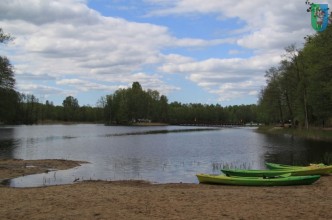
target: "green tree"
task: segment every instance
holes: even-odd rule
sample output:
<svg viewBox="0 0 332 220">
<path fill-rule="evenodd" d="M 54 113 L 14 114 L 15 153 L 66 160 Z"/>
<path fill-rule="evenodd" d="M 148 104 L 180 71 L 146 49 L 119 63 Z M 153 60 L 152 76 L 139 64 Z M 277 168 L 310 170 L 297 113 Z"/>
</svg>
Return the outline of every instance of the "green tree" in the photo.
<svg viewBox="0 0 332 220">
<path fill-rule="evenodd" d="M 19 106 L 16 119 L 19 123 L 28 124 L 34 124 L 38 122 L 39 116 L 40 105 L 37 98 L 33 95 L 29 94 L 25 95 L 26 94 L 20 94 L 19 97 Z"/>
<path fill-rule="evenodd" d="M 129 109 L 128 100 L 128 90 L 126 89 L 120 89 L 116 91 L 115 91 L 114 95 L 110 98 L 106 99 L 108 100 L 108 106 L 112 106 L 110 108 L 111 121 L 115 121 L 118 124 L 128 124 L 130 121 Z"/>
<path fill-rule="evenodd" d="M 13 90 L 14 88 L 15 83 L 13 67 L 7 57 L 1 56 L 0 57 L 0 89 L 2 89 Z M 0 29 L 0 43 L 5 44 L 13 39 L 9 34 L 5 34 L 2 29 L 1 27 Z"/>
<path fill-rule="evenodd" d="M 0 58 L 0 122 L 11 123 L 15 123 L 16 119 L 16 113 L 18 98 L 19 98 L 17 93 L 14 89 L 15 83 L 13 67 L 7 57 L 1 55 Z M 3 32 L 2 28 L 0 28 L 0 43 L 5 44 L 14 39 L 10 35 Z"/>
<path fill-rule="evenodd" d="M 308 130 L 309 126 L 326 125 L 332 125 L 332 61 L 331 57 L 332 45 L 332 26 L 329 26 L 324 32 L 320 32 L 312 36 L 307 37 L 304 48 L 301 50 L 296 49 L 294 44 L 286 48 L 285 60 L 281 62 L 278 68 L 270 69 L 270 74 L 266 74 L 267 80 L 267 85 L 261 92 L 259 100 L 260 117 L 267 121 L 273 121 L 276 117 L 277 108 L 279 113 L 279 118 L 284 119 L 290 119 L 297 122 Z"/>
<path fill-rule="evenodd" d="M 114 122 L 118 124 L 129 124 L 142 119 L 160 122 L 168 120 L 168 101 L 166 96 L 160 96 L 158 91 L 149 90 L 145 91 L 141 86 L 139 82 L 134 82 L 131 88 L 123 89 L 116 90 L 114 94 L 108 95 L 104 98 L 102 98 L 104 105 L 104 121 L 108 124 Z"/>
<path fill-rule="evenodd" d="M 148 111 L 147 107 L 148 105 L 146 97 L 147 97 L 145 92 L 143 90 L 139 82 L 134 82 L 132 85 L 131 89 L 128 89 L 128 98 L 127 96 L 128 104 L 129 116 L 131 120 L 137 121 L 139 119 L 147 118 L 146 117 Z"/>
<path fill-rule="evenodd" d="M 0 89 L 2 89 L 13 90 L 14 88 L 15 83 L 14 74 L 13 68 L 8 59 L 5 57 L 0 56 Z"/>
<path fill-rule="evenodd" d="M 298 110 L 298 118 L 303 120 L 305 128 L 308 129 L 309 127 L 308 96 L 308 74 L 306 70 L 307 67 L 306 67 L 304 59 L 303 52 L 295 48 L 295 45 L 292 45 L 286 48 L 287 55 L 286 53 L 286 56 L 288 56 L 290 60 L 293 65 L 293 69 L 295 72 L 297 79 L 298 84 L 296 86 L 298 93 L 298 103 L 300 104 L 302 112 Z"/>
<path fill-rule="evenodd" d="M 160 98 L 159 105 L 160 107 L 159 112 L 160 110 L 159 115 L 160 113 L 159 120 L 162 122 L 167 122 L 168 120 L 168 100 L 166 96 L 162 95 Z"/>
<path fill-rule="evenodd" d="M 72 96 L 67 96 L 63 102 L 64 120 L 67 121 L 77 121 L 78 119 L 78 113 L 79 107 L 78 100 Z"/>
<path fill-rule="evenodd" d="M 17 117 L 19 113 L 18 111 L 19 107 L 19 97 L 17 92 L 13 90 L 3 89 L 0 88 L 0 123 L 2 122 L 10 124 L 14 124 L 19 123 Z"/>
<path fill-rule="evenodd" d="M 307 85 L 308 93 L 307 98 L 309 105 L 309 111 L 311 118 L 315 124 L 320 124 L 325 127 L 326 122 L 330 120 L 331 125 L 332 123 L 332 58 L 331 60 L 332 52 L 332 26 L 328 26 L 326 30 L 315 35 L 307 38 L 305 46 L 303 50 L 303 55 L 305 62 L 306 66 L 306 70 L 308 73 L 308 87 Z"/>
<path fill-rule="evenodd" d="M 263 109 L 269 113 L 269 117 L 275 122 L 282 122 L 284 119 L 283 105 L 282 98 L 282 88 L 280 84 L 280 78 L 281 78 L 279 70 L 275 67 L 272 67 L 268 70 L 267 70 L 265 75 L 267 83 L 268 84 L 262 93 L 263 97 L 261 97 L 260 103 L 263 107 Z"/>
</svg>

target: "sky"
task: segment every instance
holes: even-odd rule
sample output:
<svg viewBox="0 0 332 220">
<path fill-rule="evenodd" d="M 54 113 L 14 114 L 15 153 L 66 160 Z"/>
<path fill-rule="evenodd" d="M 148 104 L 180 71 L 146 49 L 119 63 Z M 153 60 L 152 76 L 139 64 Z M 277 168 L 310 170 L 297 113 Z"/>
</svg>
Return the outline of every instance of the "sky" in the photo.
<svg viewBox="0 0 332 220">
<path fill-rule="evenodd" d="M 6 33 L 10 33 L 16 39 L 6 45 L 0 45 L 0 54 L 8 57 L 14 67 L 17 91 L 27 94 L 33 94 L 43 103 L 48 100 L 59 106 L 67 96 L 75 96 L 81 106 L 86 105 L 95 106 L 101 97 L 112 94 L 118 89 L 130 87 L 133 82 L 139 82 L 145 90 L 157 90 L 162 95 L 166 95 L 170 102 L 213 104 L 224 106 L 247 104 L 256 104 L 261 90 L 266 84 L 264 75 L 266 70 L 279 64 L 287 46 L 295 44 L 297 48 L 303 48 L 304 37 L 315 33 L 310 24 L 311 20 L 304 0 L 154 0 L 0 0 L 0 26 Z M 314 3 L 325 3 L 332 4 L 329 0 Z"/>
</svg>

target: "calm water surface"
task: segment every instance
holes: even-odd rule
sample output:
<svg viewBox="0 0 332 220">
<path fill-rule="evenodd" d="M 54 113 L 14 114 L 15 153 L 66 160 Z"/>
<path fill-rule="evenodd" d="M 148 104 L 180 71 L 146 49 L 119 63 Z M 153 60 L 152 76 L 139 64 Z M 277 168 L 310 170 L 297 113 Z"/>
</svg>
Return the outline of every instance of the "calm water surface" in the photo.
<svg viewBox="0 0 332 220">
<path fill-rule="evenodd" d="M 310 163 L 317 162 L 332 163 L 332 148 L 330 143 L 305 140 L 288 136 L 273 136 L 257 133 L 254 128 L 229 128 L 213 129 L 209 128 L 173 126 L 141 127 L 136 127 L 93 125 L 37 125 L 33 126 L 0 126 L 0 158 L 39 159 L 61 159 L 87 161 L 89 163 L 70 170 L 50 172 L 46 174 L 42 174 L 20 177 L 6 182 L 12 186 L 19 187 L 62 184 L 71 183 L 75 180 L 127 180 L 131 179 L 140 180 L 146 180 L 156 183 L 198 183 L 195 173 L 220 173 L 220 168 L 227 167 L 240 168 L 263 169 L 266 161 L 273 162 L 304 165 Z"/>
</svg>

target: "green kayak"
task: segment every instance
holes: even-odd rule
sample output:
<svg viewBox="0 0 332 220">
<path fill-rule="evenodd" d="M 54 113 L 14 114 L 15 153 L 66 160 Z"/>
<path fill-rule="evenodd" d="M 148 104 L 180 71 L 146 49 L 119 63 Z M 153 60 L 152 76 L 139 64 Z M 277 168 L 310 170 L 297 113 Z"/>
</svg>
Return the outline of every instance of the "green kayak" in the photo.
<svg viewBox="0 0 332 220">
<path fill-rule="evenodd" d="M 269 169 L 298 169 L 314 167 L 325 167 L 328 165 L 321 164 L 323 163 L 317 164 L 311 164 L 307 166 L 298 166 L 288 165 L 273 163 L 267 163 L 269 162 L 265 163 L 266 167 Z"/>
<path fill-rule="evenodd" d="M 296 176 L 315 175 L 329 175 L 329 174 L 332 170 L 332 165 L 330 166 L 323 166 L 325 167 L 317 166 L 313 166 L 301 168 L 284 169 L 264 170 L 251 170 L 231 169 L 222 169 L 221 171 L 225 174 L 231 176 L 245 176 L 250 177 L 248 176 L 255 177 L 268 177 L 279 176 L 287 173 L 291 173 L 292 176 Z"/>
<path fill-rule="evenodd" d="M 308 185 L 313 183 L 321 177 L 319 175 L 303 176 L 290 176 L 290 174 L 285 175 L 272 178 L 254 177 L 243 177 L 233 176 L 217 175 L 201 174 L 197 174 L 198 181 L 201 183 L 214 184 L 228 185 L 251 186 L 279 186 L 302 185 Z"/>
</svg>

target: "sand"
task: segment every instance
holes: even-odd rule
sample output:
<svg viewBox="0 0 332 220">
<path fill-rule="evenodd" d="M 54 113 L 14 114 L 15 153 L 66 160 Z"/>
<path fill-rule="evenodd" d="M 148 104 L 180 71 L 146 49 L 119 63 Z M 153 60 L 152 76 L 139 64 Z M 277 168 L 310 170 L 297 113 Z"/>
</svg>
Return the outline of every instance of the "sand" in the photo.
<svg viewBox="0 0 332 220">
<path fill-rule="evenodd" d="M 248 187 L 193 184 L 152 184 L 141 181 L 88 181 L 68 185 L 31 188 L 12 188 L 0 186 L 0 219 L 136 219 L 259 219 L 332 219 L 332 176 L 325 176 L 312 185 L 306 186 L 268 187 Z M 10 171 L 15 164 L 23 161 L 7 160 L 5 167 L 2 160 L 0 164 L 0 179 L 6 179 L 4 169 L 13 176 L 18 175 L 14 169 Z M 80 162 L 70 161 L 56 161 L 44 160 L 44 163 L 50 163 L 46 167 L 53 163 L 55 169 L 77 166 Z M 37 161 L 41 167 L 43 162 Z"/>
<path fill-rule="evenodd" d="M 41 173 L 45 173 L 54 170 L 63 170 L 73 168 L 79 166 L 81 166 L 79 165 L 87 162 L 81 161 L 59 160 L 31 160 L 9 159 L 2 159 L 4 160 L 0 160 L 0 180 L 12 178 L 27 175 Z"/>
</svg>

